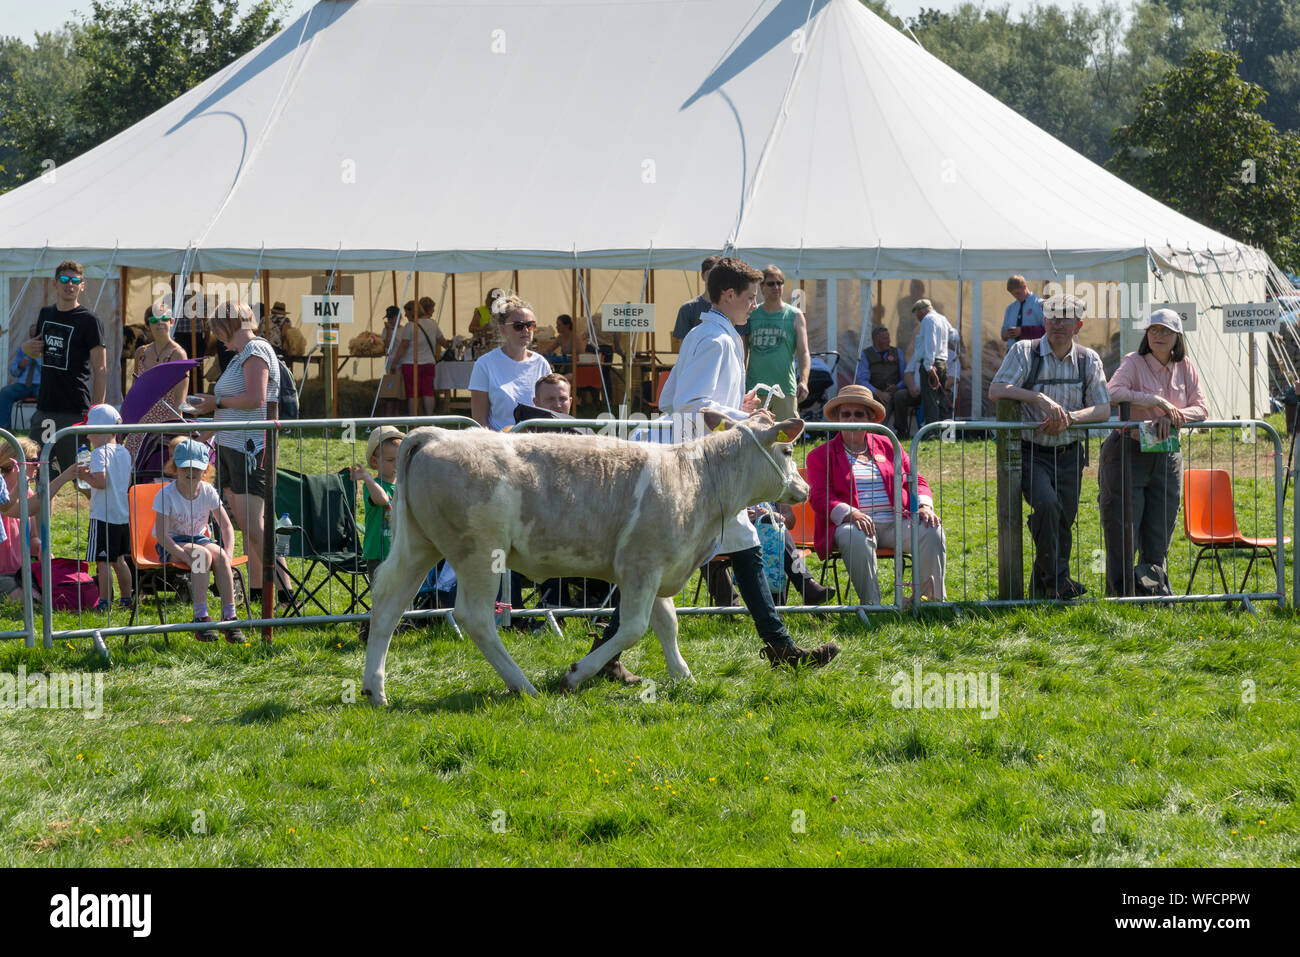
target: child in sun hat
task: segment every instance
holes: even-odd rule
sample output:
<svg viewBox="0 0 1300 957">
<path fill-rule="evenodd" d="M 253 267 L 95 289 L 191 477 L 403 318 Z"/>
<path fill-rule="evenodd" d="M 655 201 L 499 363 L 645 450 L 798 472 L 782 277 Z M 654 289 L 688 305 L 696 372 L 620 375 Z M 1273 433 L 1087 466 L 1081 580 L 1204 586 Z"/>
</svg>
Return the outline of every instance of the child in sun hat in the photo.
<svg viewBox="0 0 1300 957">
<path fill-rule="evenodd" d="M 121 595 L 120 605 L 128 610 L 134 603 L 132 580 L 127 558 L 130 552 L 128 489 L 130 484 L 132 459 L 130 453 L 118 443 L 113 432 L 87 434 L 87 441 L 92 450 L 88 464 L 78 466 L 77 477 L 90 485 L 90 515 L 86 561 L 96 563 L 100 600 L 95 610 L 106 613 L 110 607 L 112 577 L 110 566 L 115 574 Z M 109 427 L 121 425 L 121 417 L 116 408 L 106 402 L 90 407 L 84 424 Z"/>
<path fill-rule="evenodd" d="M 230 520 L 222 507 L 218 492 L 210 482 L 213 472 L 210 446 L 180 435 L 172 441 L 170 459 L 164 467 L 164 473 L 175 477 L 158 494 L 154 502 L 156 546 L 160 562 L 172 561 L 190 568 L 195 623 L 211 622 L 207 602 L 209 570 L 215 570 L 222 606 L 222 621 L 236 621 L 232 567 L 234 535 Z M 218 630 L 209 628 L 196 632 L 198 641 L 215 641 L 220 636 Z M 245 639 L 241 629 L 225 630 L 225 639 L 231 643 L 243 643 Z M 210 538 L 209 521 L 215 519 L 223 545 Z"/>
</svg>

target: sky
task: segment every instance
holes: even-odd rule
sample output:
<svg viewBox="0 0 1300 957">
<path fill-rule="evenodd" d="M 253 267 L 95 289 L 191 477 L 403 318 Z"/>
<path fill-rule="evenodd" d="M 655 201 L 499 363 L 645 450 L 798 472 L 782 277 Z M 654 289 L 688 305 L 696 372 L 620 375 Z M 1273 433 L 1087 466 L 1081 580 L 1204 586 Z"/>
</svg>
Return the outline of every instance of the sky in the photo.
<svg viewBox="0 0 1300 957">
<path fill-rule="evenodd" d="M 49 31 L 57 29 L 74 16 L 74 11 L 89 12 L 90 0 L 0 0 L 0 35 L 17 36 L 30 43 L 37 31 Z M 894 13 L 904 19 L 915 16 L 923 7 L 948 11 L 957 7 L 960 0 L 888 0 Z M 1010 9 L 1013 17 L 1030 8 L 1036 0 L 988 0 L 980 5 L 988 7 L 1007 5 Z M 291 22 L 313 5 L 314 0 L 289 0 L 290 12 L 282 19 L 287 23 Z M 1090 7 L 1099 7 L 1104 0 L 1046 0 L 1062 7 L 1072 7 L 1077 3 Z"/>
</svg>

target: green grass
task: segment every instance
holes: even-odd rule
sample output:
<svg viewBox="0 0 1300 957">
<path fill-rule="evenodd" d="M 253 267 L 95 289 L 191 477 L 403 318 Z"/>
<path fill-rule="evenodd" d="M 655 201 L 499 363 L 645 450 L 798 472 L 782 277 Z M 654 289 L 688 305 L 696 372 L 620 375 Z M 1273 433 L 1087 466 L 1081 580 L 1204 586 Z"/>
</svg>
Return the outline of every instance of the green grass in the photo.
<svg viewBox="0 0 1300 957">
<path fill-rule="evenodd" d="M 772 673 L 760 660 L 749 623 L 684 622 L 682 646 L 698 680 L 671 684 L 652 638 L 627 654 L 628 665 L 659 683 L 652 693 L 597 683 L 568 698 L 554 691 L 564 667 L 589 646 L 580 624 L 570 623 L 566 637 L 506 637 L 512 652 L 544 692 L 537 700 L 509 696 L 476 650 L 441 628 L 402 636 L 390 652 L 389 710 L 345 703 L 359 683 L 364 651 L 346 628 L 282 631 L 274 646 L 200 646 L 184 637 L 134 650 L 105 675 L 104 717 L 96 721 L 68 711 L 13 710 L 0 716 L 0 863 L 7 865 L 760 865 L 1272 865 L 1300 863 L 1300 763 L 1295 722 L 1300 665 L 1291 619 L 1087 606 L 907 622 L 888 616 L 867 631 L 854 619 L 796 621 L 796 638 L 811 642 L 833 633 L 846 650 L 822 672 Z M 997 672 L 999 716 L 985 721 L 976 710 L 895 710 L 891 677 L 919 663 L 925 672 Z M 0 650 L 0 669 L 72 671 L 101 667 L 84 649 L 26 650 L 11 642 Z"/>
<path fill-rule="evenodd" d="M 110 638 L 116 664 L 105 672 L 104 718 L 86 721 L 79 712 L 0 709 L 0 864 L 33 866 L 475 864 L 684 865 L 1271 865 L 1300 863 L 1296 710 L 1300 695 L 1300 658 L 1291 614 L 1264 608 L 1258 617 L 1223 613 L 1218 606 L 1167 610 L 1085 602 L 1069 608 L 924 613 L 923 619 L 791 618 L 790 627 L 801 644 L 837 638 L 845 652 L 821 673 L 772 673 L 759 659 L 750 620 L 682 619 L 682 649 L 697 681 L 673 684 L 652 636 L 626 655 L 629 666 L 658 683 L 652 692 L 595 682 L 569 698 L 556 692 L 563 670 L 591 644 L 584 623 L 569 621 L 565 637 L 506 635 L 507 646 L 543 694 L 536 700 L 510 697 L 477 650 L 441 626 L 403 634 L 390 652 L 387 711 L 355 704 L 364 662 L 354 626 L 280 628 L 273 645 L 201 645 L 184 635 L 138 641 L 127 654 Z M 993 590 L 991 445 L 931 443 L 920 456 L 949 532 L 949 597 L 972 600 Z M 999 715 L 985 721 L 976 709 L 897 709 L 892 677 L 919 664 L 925 673 L 998 674 Z M 1271 460 L 1259 448 L 1217 443 L 1189 452 L 1194 466 L 1235 466 L 1238 512 L 1248 531 L 1271 532 Z M 0 642 L 0 672 L 104 670 L 84 639 L 47 650 Z M 341 467 L 363 452 L 335 438 L 282 447 L 282 465 L 309 472 Z M 81 551 L 76 500 L 66 492 L 55 507 L 55 555 Z M 1098 544 L 1094 444 L 1077 541 Z M 1191 567 L 1180 524 L 1171 555 L 1171 576 L 1180 591 Z M 1098 595 L 1101 577 L 1084 561 L 1079 574 Z M 78 615 L 58 613 L 57 627 L 76 627 Z"/>
</svg>

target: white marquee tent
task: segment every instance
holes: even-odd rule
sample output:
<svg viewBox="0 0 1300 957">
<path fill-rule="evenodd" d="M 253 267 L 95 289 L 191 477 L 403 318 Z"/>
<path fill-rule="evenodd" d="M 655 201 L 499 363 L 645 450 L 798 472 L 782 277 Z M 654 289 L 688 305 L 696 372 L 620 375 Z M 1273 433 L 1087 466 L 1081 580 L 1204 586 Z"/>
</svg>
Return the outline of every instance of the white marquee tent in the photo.
<svg viewBox="0 0 1300 957">
<path fill-rule="evenodd" d="M 279 34 L 188 93 L 106 143 L 0 199 L 0 309 L 20 320 L 38 304 L 26 280 L 46 277 L 61 258 L 80 259 L 92 278 L 114 279 L 124 267 L 164 274 L 341 269 L 346 272 L 616 269 L 695 270 L 702 255 L 730 248 L 754 263 L 779 262 L 794 280 L 857 280 L 856 316 L 841 315 L 844 282 L 822 286 L 817 318 L 831 344 L 869 315 L 873 279 L 955 281 L 977 391 L 1005 299 L 991 295 L 1012 271 L 1036 281 L 1134 283 L 1156 300 L 1195 301 L 1201 313 L 1191 348 L 1213 393 L 1214 415 L 1244 414 L 1249 386 L 1243 336 L 1221 336 L 1215 304 L 1262 299 L 1271 267 L 1266 255 L 1186 218 L 1123 183 L 997 102 L 853 0 L 323 0 Z M 1131 322 L 1116 327 L 1125 351 L 1137 341 Z"/>
</svg>

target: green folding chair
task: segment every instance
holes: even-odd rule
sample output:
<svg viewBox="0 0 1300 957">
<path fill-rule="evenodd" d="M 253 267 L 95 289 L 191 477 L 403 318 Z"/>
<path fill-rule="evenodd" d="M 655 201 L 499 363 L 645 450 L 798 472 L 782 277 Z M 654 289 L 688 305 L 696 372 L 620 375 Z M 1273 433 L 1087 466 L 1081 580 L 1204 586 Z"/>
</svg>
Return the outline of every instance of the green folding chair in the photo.
<svg viewBox="0 0 1300 957">
<path fill-rule="evenodd" d="M 309 602 L 325 614 L 347 614 L 370 609 L 365 600 L 369 588 L 365 563 L 361 556 L 361 539 L 356 520 L 356 484 L 346 468 L 336 473 L 305 475 L 285 469 L 277 470 L 276 517 L 288 513 L 290 525 L 277 530 L 277 544 L 282 536 L 288 537 L 288 556 L 302 560 L 307 565 L 301 575 L 288 572 L 294 588 L 291 604 L 304 611 Z M 342 611 L 328 607 L 322 601 L 321 592 L 338 582 L 349 597 L 348 607 Z M 319 568 L 326 574 L 313 584 L 312 579 Z"/>
</svg>

